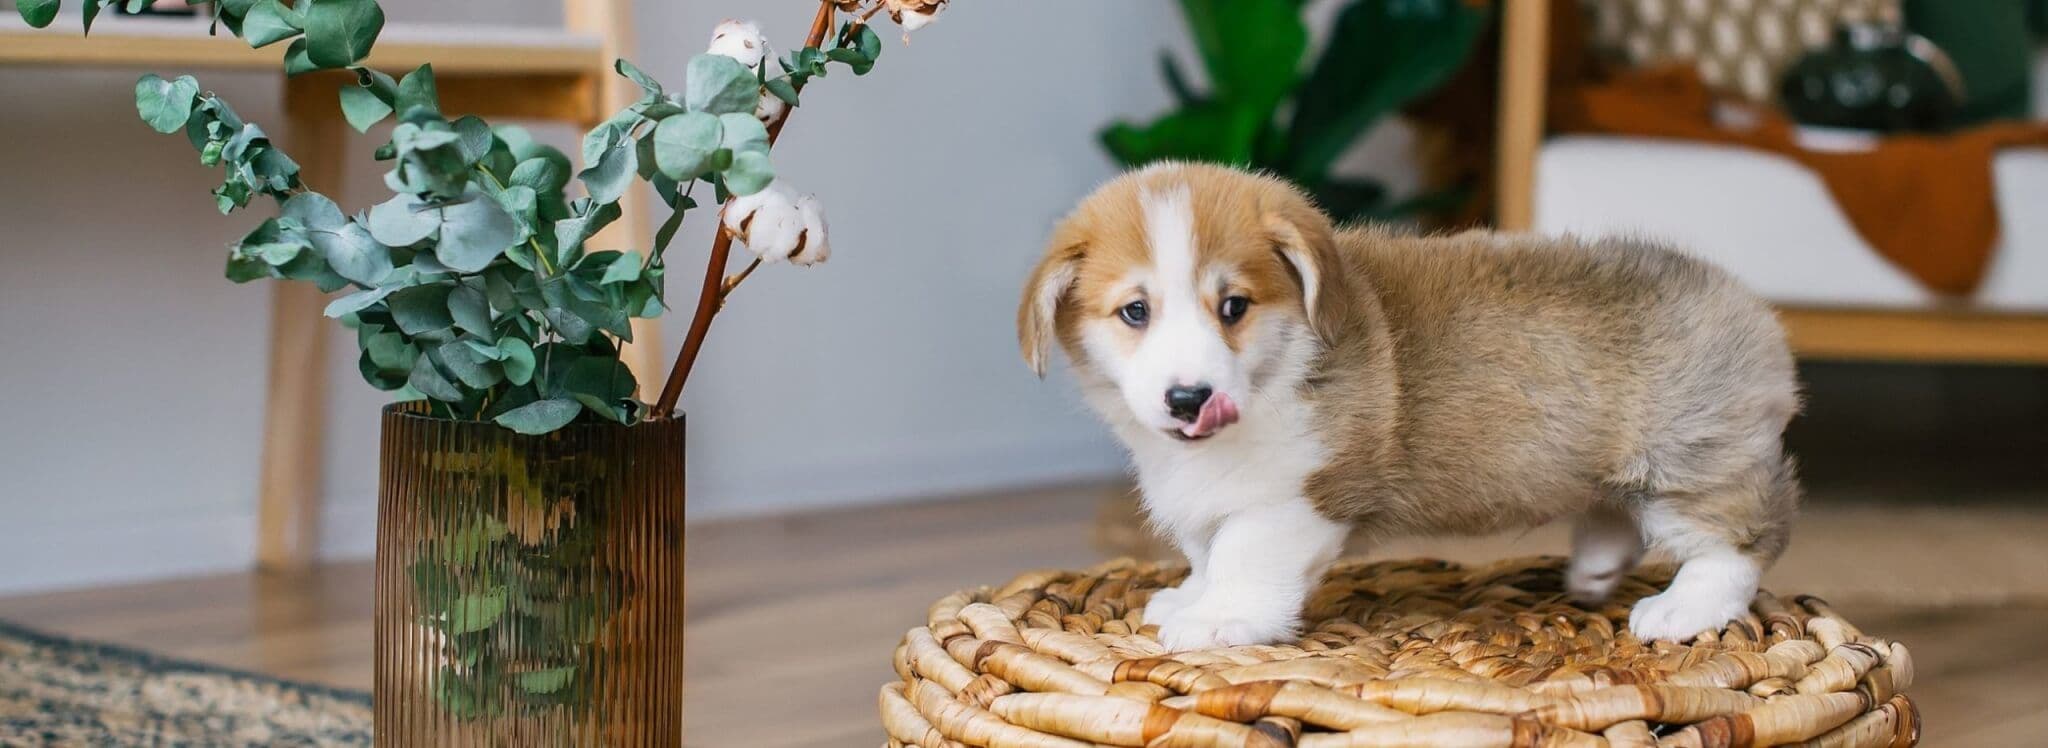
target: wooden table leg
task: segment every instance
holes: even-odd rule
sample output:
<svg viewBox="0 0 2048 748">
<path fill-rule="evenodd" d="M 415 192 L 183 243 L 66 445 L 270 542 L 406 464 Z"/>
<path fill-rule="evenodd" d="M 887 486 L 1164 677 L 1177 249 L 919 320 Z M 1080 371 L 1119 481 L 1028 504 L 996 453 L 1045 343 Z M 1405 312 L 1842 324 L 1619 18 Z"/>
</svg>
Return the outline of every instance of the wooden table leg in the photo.
<svg viewBox="0 0 2048 748">
<path fill-rule="evenodd" d="M 321 502 L 326 415 L 329 321 L 322 315 L 327 296 L 305 282 L 272 283 L 270 348 L 259 500 L 258 568 L 267 571 L 294 571 L 308 568 L 316 559 L 318 522 Z M 324 191 L 340 185 L 349 131 L 331 103 L 313 101 L 313 97 L 336 95 L 333 86 L 304 82 L 287 82 L 285 98 L 290 150 L 300 160 L 303 180 Z"/>
<path fill-rule="evenodd" d="M 1534 171 L 1544 127 L 1548 49 L 1549 8 L 1544 0 L 1505 0 L 1503 6 L 1496 151 L 1497 228 L 1508 231 L 1525 231 L 1533 227 Z"/>
</svg>

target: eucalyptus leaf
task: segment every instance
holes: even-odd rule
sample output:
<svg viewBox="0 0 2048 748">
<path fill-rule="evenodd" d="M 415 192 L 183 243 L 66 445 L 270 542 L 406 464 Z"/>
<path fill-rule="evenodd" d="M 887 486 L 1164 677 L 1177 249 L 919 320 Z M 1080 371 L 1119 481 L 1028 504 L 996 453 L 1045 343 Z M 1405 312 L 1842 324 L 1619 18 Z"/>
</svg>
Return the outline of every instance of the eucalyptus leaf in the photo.
<svg viewBox="0 0 2048 748">
<path fill-rule="evenodd" d="M 733 154 L 731 165 L 721 172 L 724 186 L 735 195 L 744 196 L 758 193 L 774 180 L 774 170 L 767 153 L 759 151 L 747 151 Z"/>
<path fill-rule="evenodd" d="M 536 367 L 536 360 L 534 352 L 530 344 L 521 339 L 509 337 L 498 341 L 497 347 L 501 355 L 501 363 L 507 380 L 515 385 L 524 385 L 531 381 Z"/>
<path fill-rule="evenodd" d="M 608 145 L 598 152 L 595 162 L 576 176 L 584 183 L 590 197 L 599 203 L 615 203 L 631 184 L 636 174 L 636 149 L 634 140 L 618 136 L 610 140 Z"/>
<path fill-rule="evenodd" d="M 447 266 L 461 272 L 470 273 L 481 271 L 519 239 L 519 225 L 497 202 L 473 188 L 461 201 L 441 208 L 442 222 L 434 256 Z"/>
<path fill-rule="evenodd" d="M 483 291 L 463 283 L 451 290 L 448 303 L 452 322 L 457 329 L 481 336 L 489 336 L 492 332 L 492 328 L 489 303 Z"/>
<path fill-rule="evenodd" d="M 384 286 L 364 290 L 335 299 L 326 306 L 323 312 L 324 316 L 331 318 L 338 318 L 361 311 L 383 300 L 402 287 L 396 286 Z"/>
<path fill-rule="evenodd" d="M 768 154 L 770 146 L 768 132 L 762 123 L 750 115 L 744 114 L 726 114 L 719 117 L 722 128 L 722 134 L 719 145 L 736 153 L 753 152 Z"/>
<path fill-rule="evenodd" d="M 554 431 L 572 422 L 583 409 L 583 405 L 573 399 L 554 398 L 534 402 L 501 414 L 493 420 L 497 423 L 521 434 L 540 434 Z"/>
<path fill-rule="evenodd" d="M 434 351 L 441 365 L 463 385 L 475 389 L 486 389 L 503 381 L 502 371 L 495 363 L 460 341 L 443 344 Z"/>
<path fill-rule="evenodd" d="M 364 132 L 393 113 L 393 107 L 370 89 L 358 86 L 350 86 L 341 88 L 339 96 L 342 113 L 350 125 L 359 132 Z"/>
<path fill-rule="evenodd" d="M 599 282 L 600 285 L 633 281 L 640 277 L 642 268 L 643 260 L 637 251 L 626 251 L 610 262 Z"/>
<path fill-rule="evenodd" d="M 466 162 L 473 164 L 482 160 L 488 153 L 492 146 L 495 137 L 488 124 L 482 119 L 473 115 L 467 115 L 454 121 L 451 126 L 459 139 L 457 143 Z"/>
<path fill-rule="evenodd" d="M 367 286 L 377 286 L 395 269 L 389 248 L 375 240 L 364 226 L 354 222 L 348 222 L 336 230 L 309 229 L 308 235 L 313 246 L 333 270 L 346 279 Z"/>
<path fill-rule="evenodd" d="M 186 126 L 200 92 L 199 83 L 190 76 L 182 76 L 169 82 L 154 74 L 147 74 L 140 78 L 135 86 L 136 104 L 141 118 L 155 130 L 166 134 L 178 132 Z"/>
<path fill-rule="evenodd" d="M 384 24 L 384 12 L 375 0 L 313 0 L 303 12 L 308 56 L 312 63 L 322 68 L 337 68 L 353 64 L 367 56 Z"/>
<path fill-rule="evenodd" d="M 393 108 L 403 117 L 416 109 L 424 109 L 438 116 L 439 110 L 438 90 L 431 64 L 421 66 L 402 78 L 398 86 L 396 103 Z"/>
<path fill-rule="evenodd" d="M 276 0 L 257 0 L 243 17 L 240 35 L 252 48 L 260 48 L 301 34 L 301 21 L 295 12 L 283 6 Z"/>
<path fill-rule="evenodd" d="M 615 61 L 614 67 L 619 74 L 627 78 L 640 87 L 651 97 L 660 97 L 664 92 L 662 85 L 630 62 L 622 58 Z"/>
<path fill-rule="evenodd" d="M 652 135 L 657 165 L 663 174 L 678 181 L 693 179 L 703 174 L 710 167 L 711 156 L 720 146 L 724 130 L 721 117 L 701 112 L 689 112 L 662 120 Z M 759 122 L 748 116 L 747 120 L 759 128 Z"/>
<path fill-rule="evenodd" d="M 526 186 L 538 194 L 553 194 L 562 192 L 570 177 L 566 157 L 559 162 L 545 157 L 534 157 L 519 162 L 507 180 L 508 186 Z"/>
<path fill-rule="evenodd" d="M 753 71 L 729 57 L 709 53 L 697 55 L 689 62 L 686 71 L 684 106 L 689 110 L 714 114 L 737 113 L 751 113 L 756 105 L 760 84 Z"/>
<path fill-rule="evenodd" d="M 419 243 L 434 235 L 441 225 L 441 210 L 428 207 L 413 196 L 403 194 L 372 207 L 368 214 L 368 228 L 373 238 L 382 243 L 394 247 L 405 247 Z"/>
<path fill-rule="evenodd" d="M 302 36 L 293 40 L 286 50 L 284 69 L 288 77 L 296 76 L 321 69 L 320 65 L 312 61 L 309 51 L 309 44 L 307 39 Z"/>
<path fill-rule="evenodd" d="M 429 355 L 422 355 L 416 360 L 406 384 L 429 398 L 445 402 L 460 402 L 465 395 L 458 386 L 439 371 Z"/>
<path fill-rule="evenodd" d="M 560 691 L 571 682 L 576 671 L 575 665 L 518 673 L 515 679 L 520 689 L 529 693 L 542 694 L 550 694 Z"/>
<path fill-rule="evenodd" d="M 501 589 L 483 593 L 473 593 L 459 596 L 445 614 L 449 633 L 460 634 L 480 631 L 494 625 L 502 616 L 506 607 L 506 595 Z"/>
<path fill-rule="evenodd" d="M 408 335 L 417 336 L 449 330 L 454 324 L 448 301 L 452 292 L 452 287 L 438 284 L 429 284 L 400 289 L 391 294 L 387 302 L 395 324 Z"/>
</svg>

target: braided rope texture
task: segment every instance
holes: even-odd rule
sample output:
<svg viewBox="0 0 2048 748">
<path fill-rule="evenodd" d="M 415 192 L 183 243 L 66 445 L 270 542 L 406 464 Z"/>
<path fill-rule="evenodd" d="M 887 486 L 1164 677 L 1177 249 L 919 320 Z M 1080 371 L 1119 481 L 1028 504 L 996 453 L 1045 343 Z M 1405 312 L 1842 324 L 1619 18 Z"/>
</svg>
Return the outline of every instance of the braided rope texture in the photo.
<svg viewBox="0 0 2048 748">
<path fill-rule="evenodd" d="M 1179 582 L 1186 568 L 1119 560 L 1089 570 L 1029 572 L 999 587 L 963 590 L 930 607 L 927 625 L 909 630 L 893 657 L 900 680 L 882 688 L 879 705 L 890 748 L 1072 748 L 1094 746 L 1278 747 L 1401 746 L 1911 746 L 1919 740 L 1919 713 L 1904 694 L 1914 670 L 1905 646 L 1863 634 L 1817 598 L 1758 594 L 1747 617 L 1686 644 L 1638 641 L 1625 627 L 1634 600 L 1659 592 L 1671 576 L 1668 566 L 1636 571 L 1597 611 L 1573 605 L 1564 593 L 1564 560 L 1537 556 L 1472 567 L 1431 560 L 1344 562 L 1332 570 L 1306 606 L 1306 633 L 1294 644 L 1172 653 L 1155 641 L 1156 626 L 1141 626 L 1143 606 L 1155 591 Z"/>
</svg>

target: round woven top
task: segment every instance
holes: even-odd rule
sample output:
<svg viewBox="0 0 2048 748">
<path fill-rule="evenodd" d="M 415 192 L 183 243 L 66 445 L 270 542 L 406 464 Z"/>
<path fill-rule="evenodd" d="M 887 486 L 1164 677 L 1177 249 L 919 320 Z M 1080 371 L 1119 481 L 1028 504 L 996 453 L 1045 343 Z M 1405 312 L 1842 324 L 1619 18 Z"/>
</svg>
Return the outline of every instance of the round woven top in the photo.
<svg viewBox="0 0 2048 748">
<path fill-rule="evenodd" d="M 1746 746 L 1750 745 L 1903 746 L 1918 741 L 1918 714 L 1903 693 L 1914 671 L 1903 645 L 1867 636 L 1815 598 L 1759 594 L 1748 617 L 1687 644 L 1640 642 L 1626 631 L 1627 612 L 1636 599 L 1660 591 L 1670 570 L 1646 567 L 1625 581 L 1608 604 L 1592 611 L 1572 604 L 1564 593 L 1562 560 L 1545 556 L 1471 567 L 1436 561 L 1353 562 L 1336 566 L 1308 603 L 1306 634 L 1293 644 L 1172 653 L 1153 639 L 1157 627 L 1141 626 L 1143 606 L 1153 592 L 1178 582 L 1187 569 L 1119 560 L 1090 570 L 1029 572 L 1000 587 L 960 591 L 932 605 L 927 625 L 908 631 L 893 660 L 901 680 L 883 687 L 880 707 L 890 746 L 1033 748 L 1097 746 Z"/>
</svg>

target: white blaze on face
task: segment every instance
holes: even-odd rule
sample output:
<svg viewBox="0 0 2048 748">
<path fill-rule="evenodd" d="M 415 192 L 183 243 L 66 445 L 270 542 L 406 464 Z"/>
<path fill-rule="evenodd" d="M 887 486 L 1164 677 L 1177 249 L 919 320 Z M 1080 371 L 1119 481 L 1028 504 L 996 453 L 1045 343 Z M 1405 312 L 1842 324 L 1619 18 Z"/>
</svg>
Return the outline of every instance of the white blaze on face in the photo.
<svg viewBox="0 0 2048 748">
<path fill-rule="evenodd" d="M 1157 428 L 1172 429 L 1180 424 L 1166 410 L 1166 392 L 1171 387 L 1206 385 L 1241 402 L 1246 395 L 1236 359 L 1223 337 L 1219 326 L 1202 283 L 1216 284 L 1220 278 L 1198 266 L 1199 238 L 1196 234 L 1190 190 L 1183 184 L 1160 191 L 1142 190 L 1139 195 L 1151 265 L 1150 277 L 1143 282 L 1150 314 L 1141 340 L 1117 378 L 1126 402 L 1140 422 Z"/>
</svg>

